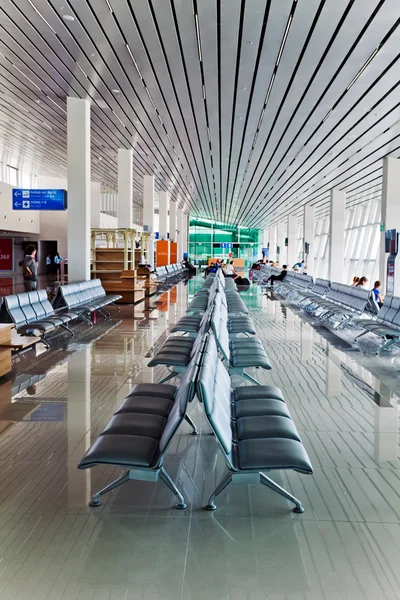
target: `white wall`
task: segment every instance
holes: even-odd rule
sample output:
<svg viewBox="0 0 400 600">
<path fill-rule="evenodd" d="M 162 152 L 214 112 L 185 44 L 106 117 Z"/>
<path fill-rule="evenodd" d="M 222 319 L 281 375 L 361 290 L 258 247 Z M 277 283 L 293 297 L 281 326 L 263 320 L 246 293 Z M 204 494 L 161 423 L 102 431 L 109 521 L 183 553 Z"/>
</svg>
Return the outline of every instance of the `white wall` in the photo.
<svg viewBox="0 0 400 600">
<path fill-rule="evenodd" d="M 37 211 L 20 211 L 12 209 L 12 186 L 6 183 L 0 182 L 0 229 L 8 232 L 12 232 L 38 235 L 40 230 L 39 215 Z"/>
</svg>

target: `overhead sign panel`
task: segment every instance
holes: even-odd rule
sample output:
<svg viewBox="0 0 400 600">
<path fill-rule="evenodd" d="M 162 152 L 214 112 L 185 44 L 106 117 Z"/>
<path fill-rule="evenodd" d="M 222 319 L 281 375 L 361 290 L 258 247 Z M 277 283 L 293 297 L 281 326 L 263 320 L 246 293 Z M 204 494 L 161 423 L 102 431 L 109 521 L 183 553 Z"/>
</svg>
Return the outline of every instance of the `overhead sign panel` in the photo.
<svg viewBox="0 0 400 600">
<path fill-rule="evenodd" d="M 13 210 L 47 210 L 52 211 L 65 210 L 67 207 L 67 191 L 62 189 L 13 189 L 12 194 Z"/>
</svg>

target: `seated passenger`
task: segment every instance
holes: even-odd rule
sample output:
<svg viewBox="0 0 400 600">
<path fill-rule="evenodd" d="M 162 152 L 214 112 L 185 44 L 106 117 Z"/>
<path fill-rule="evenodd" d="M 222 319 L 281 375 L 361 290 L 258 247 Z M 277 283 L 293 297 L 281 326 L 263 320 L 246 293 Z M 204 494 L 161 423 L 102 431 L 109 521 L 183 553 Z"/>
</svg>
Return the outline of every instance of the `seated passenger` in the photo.
<svg viewBox="0 0 400 600">
<path fill-rule="evenodd" d="M 353 287 L 357 286 L 360 280 L 360 278 L 356 276 L 354 276 L 353 279 L 351 286 L 353 286 Z"/>
<path fill-rule="evenodd" d="M 209 268 L 208 273 L 216 273 L 218 269 L 218 265 L 214 263 L 211 263 L 210 267 Z"/>
<path fill-rule="evenodd" d="M 230 261 L 230 262 L 226 267 L 225 272 L 225 276 L 227 277 L 234 278 L 238 276 L 238 275 L 234 269 L 233 262 L 234 261 Z"/>
<path fill-rule="evenodd" d="M 286 276 L 287 272 L 287 265 L 283 265 L 282 270 L 280 274 L 275 276 L 276 275 L 271 275 L 267 280 L 267 282 L 270 281 L 272 286 L 273 286 L 274 281 L 283 281 Z"/>
<path fill-rule="evenodd" d="M 357 283 L 355 287 L 363 287 L 363 288 L 367 287 L 368 282 L 368 278 L 364 276 L 360 278 L 358 283 Z"/>
<path fill-rule="evenodd" d="M 373 290 L 375 300 L 379 307 L 382 307 L 383 301 L 383 297 L 381 296 L 381 292 L 382 282 L 378 280 L 376 281 L 375 281 Z"/>
</svg>

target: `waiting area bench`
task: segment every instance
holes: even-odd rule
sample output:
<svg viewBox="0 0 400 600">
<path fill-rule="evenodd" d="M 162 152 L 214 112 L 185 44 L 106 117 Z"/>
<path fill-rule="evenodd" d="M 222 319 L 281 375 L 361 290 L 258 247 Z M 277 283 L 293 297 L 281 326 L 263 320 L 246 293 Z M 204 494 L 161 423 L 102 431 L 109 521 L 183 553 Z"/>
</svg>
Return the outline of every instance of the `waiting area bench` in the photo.
<svg viewBox="0 0 400 600">
<path fill-rule="evenodd" d="M 179 499 L 176 508 L 181 510 L 187 507 L 184 497 L 169 476 L 163 466 L 163 460 L 173 436 L 185 418 L 188 402 L 192 401 L 195 393 L 195 379 L 197 371 L 196 360 L 193 360 L 186 372 L 179 387 L 168 385 L 146 383 L 135 385 L 97 439 L 89 449 L 78 465 L 78 469 L 87 469 L 101 464 L 120 467 L 126 470 L 122 476 L 93 495 L 90 503 L 91 507 L 99 506 L 101 496 L 130 480 L 157 481 L 159 477 Z"/>
<path fill-rule="evenodd" d="M 117 294 L 106 294 L 99 278 L 86 281 L 59 286 L 56 290 L 53 302 L 53 306 L 58 309 L 68 309 L 78 313 L 78 314 L 91 325 L 93 325 L 88 317 L 92 312 L 99 311 L 107 318 L 111 315 L 105 307 L 112 305 L 116 307 L 119 312 L 120 310 L 119 306 L 115 303 L 123 297 Z"/>
<path fill-rule="evenodd" d="M 40 331 L 40 338 L 46 347 L 50 347 L 45 337 L 59 328 L 63 328 L 73 335 L 73 331 L 69 328 L 68 324 L 78 318 L 78 313 L 74 311 L 55 311 L 48 299 L 46 290 L 39 290 L 4 297 L 0 313 L 0 321 L 4 323 L 14 323 L 19 334 L 30 336 L 34 336 Z"/>
<path fill-rule="evenodd" d="M 382 337 L 382 345 L 376 350 L 376 354 L 381 354 L 383 350 L 387 349 L 400 341 L 400 298 L 392 295 L 386 295 L 384 299 L 383 304 L 376 318 L 377 319 L 360 319 L 355 321 L 355 325 L 365 330 L 357 336 L 356 340 L 369 333 Z"/>
<path fill-rule="evenodd" d="M 210 497 L 206 508 L 211 511 L 216 509 L 215 498 L 231 483 L 259 483 L 269 488 L 295 504 L 294 512 L 301 513 L 305 511 L 299 500 L 265 474 L 265 471 L 282 470 L 294 470 L 300 473 L 313 474 L 312 465 L 288 410 L 280 389 L 269 386 L 246 386 L 231 390 L 229 375 L 218 356 L 217 345 L 213 335 L 209 333 L 201 359 L 197 385 L 199 399 L 202 401 L 207 419 L 218 441 L 226 460 L 227 472 Z"/>
</svg>

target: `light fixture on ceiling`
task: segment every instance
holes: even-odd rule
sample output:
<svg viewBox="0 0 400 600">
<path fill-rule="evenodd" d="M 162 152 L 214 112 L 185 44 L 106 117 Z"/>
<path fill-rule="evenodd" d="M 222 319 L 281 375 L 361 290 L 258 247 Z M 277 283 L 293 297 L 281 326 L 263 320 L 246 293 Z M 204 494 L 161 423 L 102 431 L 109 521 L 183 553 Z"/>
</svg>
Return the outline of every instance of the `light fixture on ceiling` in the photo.
<svg viewBox="0 0 400 600">
<path fill-rule="evenodd" d="M 252 45 L 255 43 L 252 41 L 247 41 L 247 43 L 246 41 L 247 45 Z"/>
<path fill-rule="evenodd" d="M 65 15 L 62 15 L 62 18 L 67 21 L 74 21 L 75 19 L 75 17 L 71 15 L 67 14 L 63 14 Z"/>
<path fill-rule="evenodd" d="M 120 90 L 118 89 L 113 89 L 111 90 L 113 94 L 119 94 L 120 92 Z"/>
</svg>

